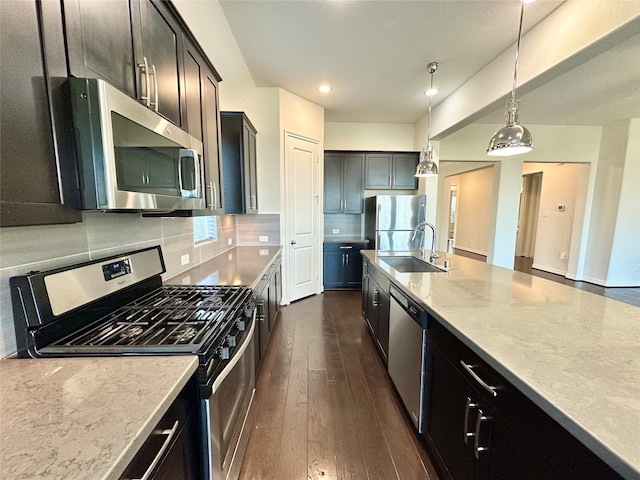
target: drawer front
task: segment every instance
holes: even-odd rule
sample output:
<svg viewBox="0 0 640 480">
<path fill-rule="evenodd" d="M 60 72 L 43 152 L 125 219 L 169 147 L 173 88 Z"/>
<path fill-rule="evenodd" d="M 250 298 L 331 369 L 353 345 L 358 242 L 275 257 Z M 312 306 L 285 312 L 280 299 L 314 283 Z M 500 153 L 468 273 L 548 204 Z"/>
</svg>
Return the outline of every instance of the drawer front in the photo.
<svg viewBox="0 0 640 480">
<path fill-rule="evenodd" d="M 366 248 L 367 244 L 366 242 L 325 242 L 323 245 L 323 252 L 340 252 L 347 253 L 351 251 L 359 251 Z"/>
</svg>

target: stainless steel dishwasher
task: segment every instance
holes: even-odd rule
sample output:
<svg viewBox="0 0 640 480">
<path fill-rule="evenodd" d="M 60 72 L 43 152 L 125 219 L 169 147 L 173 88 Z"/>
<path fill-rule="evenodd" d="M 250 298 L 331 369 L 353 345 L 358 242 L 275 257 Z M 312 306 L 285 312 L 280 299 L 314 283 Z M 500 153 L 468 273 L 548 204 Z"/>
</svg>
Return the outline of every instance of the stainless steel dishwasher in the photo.
<svg viewBox="0 0 640 480">
<path fill-rule="evenodd" d="M 391 300 L 390 304 L 388 370 L 390 376 L 418 432 L 422 432 L 423 424 L 423 408 L 424 400 L 423 396 L 426 370 L 426 340 L 427 314 L 397 288 L 391 284 L 390 289 Z"/>
</svg>

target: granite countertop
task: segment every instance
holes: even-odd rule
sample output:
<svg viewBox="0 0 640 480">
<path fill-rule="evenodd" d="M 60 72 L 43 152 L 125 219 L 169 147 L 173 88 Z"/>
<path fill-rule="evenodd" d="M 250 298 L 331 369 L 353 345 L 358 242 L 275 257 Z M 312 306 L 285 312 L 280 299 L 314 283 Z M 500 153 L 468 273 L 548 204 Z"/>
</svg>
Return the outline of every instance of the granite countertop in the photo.
<svg viewBox="0 0 640 480">
<path fill-rule="evenodd" d="M 229 285 L 244 285 L 254 288 L 257 283 L 266 272 L 273 259 L 283 250 L 280 246 L 266 246 L 264 247 L 237 247 L 221 254 L 195 267 L 173 277 L 163 283 L 168 284 L 212 285 L 216 284 Z"/>
<path fill-rule="evenodd" d="M 116 357 L 30 359 L 7 358 L 0 361 L 0 439 L 2 447 L 0 451 L 0 479 L 117 479 L 122 473 L 197 368 L 197 356 L 128 356 Z"/>
<path fill-rule="evenodd" d="M 415 300 L 432 313 L 455 335 L 559 423 L 626 478 L 637 478 L 640 474 L 640 308 L 569 286 L 452 254 L 441 253 L 440 266 L 444 260 L 450 260 L 450 270 L 445 273 L 400 273 L 381 261 L 383 255 L 411 255 L 411 252 L 390 252 L 362 251 L 363 255 Z"/>
</svg>

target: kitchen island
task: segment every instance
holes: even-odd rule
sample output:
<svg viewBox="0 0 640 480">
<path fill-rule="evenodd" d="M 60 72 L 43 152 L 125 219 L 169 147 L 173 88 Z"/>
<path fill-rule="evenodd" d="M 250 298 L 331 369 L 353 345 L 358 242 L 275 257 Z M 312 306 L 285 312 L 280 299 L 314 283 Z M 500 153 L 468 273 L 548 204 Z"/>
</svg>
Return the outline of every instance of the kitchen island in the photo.
<svg viewBox="0 0 640 480">
<path fill-rule="evenodd" d="M 410 252 L 389 252 L 363 251 L 365 260 L 420 305 L 451 333 L 571 434 L 625 478 L 640 478 L 640 309 L 614 300 L 540 278 L 455 255 L 443 253 L 438 263 L 448 260 L 451 264 L 449 272 L 431 273 L 399 272 L 384 261 L 384 257 L 415 255 Z"/>
</svg>

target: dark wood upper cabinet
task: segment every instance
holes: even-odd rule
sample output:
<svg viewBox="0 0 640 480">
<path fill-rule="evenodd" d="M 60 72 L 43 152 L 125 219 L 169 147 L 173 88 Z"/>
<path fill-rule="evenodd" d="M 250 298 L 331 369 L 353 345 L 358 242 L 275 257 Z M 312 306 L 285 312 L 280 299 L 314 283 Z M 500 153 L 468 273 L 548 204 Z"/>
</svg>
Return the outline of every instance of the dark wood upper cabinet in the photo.
<svg viewBox="0 0 640 480">
<path fill-rule="evenodd" d="M 417 180 L 415 176 L 416 167 L 419 161 L 419 154 L 414 152 L 401 153 L 384 152 L 380 153 L 369 153 L 366 155 L 365 170 L 365 189 L 371 189 L 384 190 L 388 189 L 403 190 L 413 190 L 417 189 Z"/>
<path fill-rule="evenodd" d="M 0 124 L 0 226 L 8 226 L 71 223 L 80 221 L 78 185 L 73 162 L 74 155 L 72 133 L 65 121 L 69 118 L 68 95 L 64 86 L 67 67 L 65 55 L 60 4 L 53 2 L 18 1 L 4 0 L 0 2 L 0 53 L 2 65 L 0 72 L 1 93 Z M 47 41 L 47 49 L 43 49 L 42 40 Z"/>
<path fill-rule="evenodd" d="M 363 171 L 365 154 L 353 152 L 326 152 L 324 158 L 324 213 L 340 213 L 359 214 L 363 212 Z"/>
<path fill-rule="evenodd" d="M 63 0 L 70 75 L 81 78 L 101 78 L 131 96 L 136 97 L 137 87 L 136 76 L 137 72 L 136 61 L 134 57 L 130 0 L 93 1 L 81 0 Z"/>
<path fill-rule="evenodd" d="M 256 139 L 257 131 L 244 112 L 221 112 L 222 157 L 223 169 L 223 185 L 225 204 L 225 214 L 258 213 L 257 190 L 257 176 Z"/>
<path fill-rule="evenodd" d="M 178 126 L 183 126 L 181 105 L 183 101 L 183 93 L 180 82 L 182 66 L 182 28 L 174 13 L 170 11 L 167 3 L 156 0 L 64 0 L 65 29 L 69 59 L 69 74 L 77 77 L 100 78 L 115 86 L 165 117 Z"/>
</svg>

